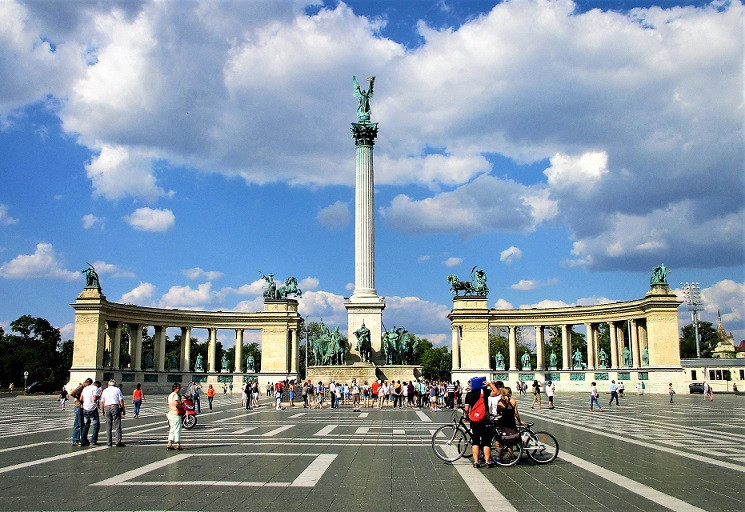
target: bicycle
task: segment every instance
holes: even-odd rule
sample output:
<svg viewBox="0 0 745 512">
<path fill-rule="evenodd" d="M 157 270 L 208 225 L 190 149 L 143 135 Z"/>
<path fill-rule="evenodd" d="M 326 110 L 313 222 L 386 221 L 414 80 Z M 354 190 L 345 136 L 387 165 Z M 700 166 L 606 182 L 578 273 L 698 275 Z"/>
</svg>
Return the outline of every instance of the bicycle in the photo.
<svg viewBox="0 0 745 512">
<path fill-rule="evenodd" d="M 538 464 L 547 464 L 554 461 L 557 457 L 559 452 L 559 444 L 555 437 L 550 433 L 543 431 L 534 432 L 531 428 L 534 424 L 533 422 L 528 422 L 524 425 L 518 425 L 519 429 L 522 447 L 523 452 L 527 454 L 529 458 Z"/>
<path fill-rule="evenodd" d="M 443 461 L 453 463 L 467 454 L 472 443 L 473 435 L 470 425 L 465 422 L 465 416 L 462 409 L 458 408 L 453 413 L 452 423 L 440 427 L 433 433 L 431 444 L 435 455 Z M 519 462 L 523 451 L 521 435 L 517 435 L 509 444 L 505 444 L 505 440 L 512 436 L 505 436 L 495 425 L 494 441 L 500 442 L 499 447 L 495 447 L 492 459 L 499 466 L 511 466 Z M 480 458 L 485 457 L 481 451 Z"/>
</svg>

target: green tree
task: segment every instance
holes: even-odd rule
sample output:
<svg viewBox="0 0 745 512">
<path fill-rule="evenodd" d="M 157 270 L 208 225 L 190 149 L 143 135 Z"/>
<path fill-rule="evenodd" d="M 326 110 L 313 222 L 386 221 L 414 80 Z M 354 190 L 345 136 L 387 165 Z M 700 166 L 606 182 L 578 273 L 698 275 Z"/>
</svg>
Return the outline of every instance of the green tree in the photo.
<svg viewBox="0 0 745 512">
<path fill-rule="evenodd" d="M 425 379 L 442 381 L 450 379 L 452 368 L 452 358 L 447 347 L 430 348 L 422 353 L 420 361 L 422 368 L 422 374 Z"/>
<path fill-rule="evenodd" d="M 711 357 L 719 341 L 716 329 L 711 322 L 699 321 L 699 331 L 700 343 L 699 347 L 701 357 L 706 358 Z M 693 322 L 682 328 L 682 335 L 680 339 L 680 356 L 683 358 L 696 358 L 695 330 Z"/>
<path fill-rule="evenodd" d="M 56 387 L 60 387 L 68 380 L 72 357 L 71 341 L 62 343 L 59 329 L 53 326 L 45 319 L 25 315 L 10 323 L 11 333 L 0 332 L 0 381 L 5 382 L 23 383 L 23 371 L 29 371 L 28 383 L 39 381 L 52 384 Z"/>
</svg>

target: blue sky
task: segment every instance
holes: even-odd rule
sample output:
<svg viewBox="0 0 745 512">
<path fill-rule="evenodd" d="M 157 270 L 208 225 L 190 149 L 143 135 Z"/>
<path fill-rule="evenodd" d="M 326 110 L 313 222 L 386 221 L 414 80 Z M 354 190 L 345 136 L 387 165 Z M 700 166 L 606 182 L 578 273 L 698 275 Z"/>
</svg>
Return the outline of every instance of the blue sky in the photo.
<svg viewBox="0 0 745 512">
<path fill-rule="evenodd" d="M 254 311 L 261 309 L 260 271 L 298 278 L 304 291 L 300 313 L 346 329 L 344 302 L 354 278 L 354 146 L 349 125 L 356 118 L 351 76 L 377 76 L 371 114 L 381 127 L 375 148 L 376 288 L 387 300 L 384 324 L 402 326 L 441 345 L 448 342 L 451 297 L 445 278 L 451 272 L 465 279 L 474 265 L 487 270 L 491 307 L 544 307 L 639 299 L 646 293 L 651 269 L 662 262 L 673 269 L 669 282 L 699 281 L 705 303 L 704 320 L 715 322 L 717 311 L 738 340 L 745 338 L 745 184 L 743 140 L 743 5 L 739 2 L 544 1 L 278 2 L 13 2 L 0 0 L 0 178 L 0 326 L 26 314 L 45 317 L 71 338 L 74 315 L 69 305 L 83 287 L 86 262 L 95 263 L 108 300 L 160 307 Z M 230 346 L 232 334 L 220 332 L 220 339 Z"/>
</svg>

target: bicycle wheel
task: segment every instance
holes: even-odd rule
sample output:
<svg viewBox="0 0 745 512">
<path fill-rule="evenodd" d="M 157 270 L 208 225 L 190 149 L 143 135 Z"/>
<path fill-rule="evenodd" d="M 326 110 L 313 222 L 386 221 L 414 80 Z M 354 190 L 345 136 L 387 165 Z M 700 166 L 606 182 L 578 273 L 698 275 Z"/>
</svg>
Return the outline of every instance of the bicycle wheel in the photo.
<svg viewBox="0 0 745 512">
<path fill-rule="evenodd" d="M 526 432 L 523 438 L 524 450 L 532 460 L 539 464 L 546 464 L 555 460 L 559 452 L 559 443 L 551 433 L 539 431 L 540 432 Z"/>
<path fill-rule="evenodd" d="M 451 425 L 444 425 L 437 429 L 432 436 L 432 448 L 437 457 L 446 462 L 454 462 L 463 456 L 467 451 L 469 444 L 468 438 L 465 432 L 458 427 Z"/>
<path fill-rule="evenodd" d="M 523 446 L 521 441 L 518 441 L 511 445 L 500 447 L 496 446 L 492 451 L 492 459 L 497 465 L 506 467 L 513 466 L 519 462 L 523 452 Z"/>
</svg>

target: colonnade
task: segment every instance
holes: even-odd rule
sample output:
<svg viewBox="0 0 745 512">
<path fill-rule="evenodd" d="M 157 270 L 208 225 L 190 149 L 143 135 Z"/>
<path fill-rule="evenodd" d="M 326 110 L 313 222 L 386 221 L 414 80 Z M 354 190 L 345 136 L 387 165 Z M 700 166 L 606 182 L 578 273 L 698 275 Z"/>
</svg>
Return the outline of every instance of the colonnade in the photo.
<svg viewBox="0 0 745 512">
<path fill-rule="evenodd" d="M 104 373 L 122 375 L 129 372 L 184 373 L 199 375 L 191 365 L 191 337 L 194 329 L 207 329 L 207 360 L 203 362 L 204 375 L 218 374 L 217 346 L 218 330 L 233 330 L 235 337 L 235 355 L 232 372 L 222 371 L 218 373 L 245 374 L 245 368 L 242 364 L 244 335 L 246 330 L 261 331 L 261 373 L 267 381 L 288 378 L 296 378 L 299 370 L 299 350 L 298 331 L 301 319 L 297 312 L 298 302 L 293 299 L 265 301 L 263 311 L 252 313 L 195 311 L 152 308 L 108 302 L 99 289 L 86 287 L 71 306 L 75 309 L 75 326 L 73 360 L 70 382 L 74 383 L 94 373 L 99 380 L 104 380 Z M 181 329 L 181 341 L 178 360 L 166 367 L 166 330 L 173 327 Z M 154 328 L 152 361 L 144 359 L 142 329 L 149 326 Z M 129 328 L 128 361 L 121 361 L 122 328 L 126 324 Z"/>
<path fill-rule="evenodd" d="M 597 323 L 584 323 L 586 348 L 582 356 L 582 369 L 637 368 L 648 366 L 648 362 L 641 356 L 647 348 L 646 318 L 623 321 L 612 321 Z M 550 354 L 546 352 L 545 344 L 546 340 L 545 330 L 552 326 L 542 325 L 534 326 L 535 332 L 535 351 L 536 361 L 535 370 L 555 369 L 568 370 L 575 369 L 572 348 L 572 334 L 575 326 L 571 324 L 560 324 L 561 340 L 561 368 L 550 368 Z M 521 370 L 520 358 L 521 354 L 517 344 L 517 330 L 526 326 L 512 325 L 506 325 L 509 353 L 505 361 L 506 365 L 505 370 Z M 603 362 L 599 345 L 599 332 L 601 323 L 607 323 L 610 336 L 610 354 L 606 354 Z M 630 362 L 625 361 L 623 357 L 625 347 L 633 357 Z M 623 322 L 629 325 L 628 331 L 631 335 L 626 338 L 622 326 Z M 454 330 L 454 338 L 458 337 L 457 330 Z"/>
<path fill-rule="evenodd" d="M 166 359 L 166 330 L 168 326 L 154 326 L 154 347 L 152 364 L 148 365 L 146 360 L 143 356 L 142 341 L 143 337 L 142 332 L 147 325 L 127 322 L 106 321 L 106 333 L 103 366 L 110 369 L 128 369 L 138 371 L 144 370 L 165 371 L 196 371 L 191 362 L 191 347 L 192 327 L 180 327 L 181 333 L 179 357 L 176 365 L 169 365 Z M 210 372 L 218 372 L 217 355 L 217 340 L 218 328 L 211 327 L 206 329 L 208 334 L 207 345 L 207 351 L 208 357 L 203 371 Z M 232 372 L 238 373 L 244 372 L 243 353 L 244 332 L 249 329 L 235 328 L 235 351 Z M 122 328 L 127 325 L 129 333 L 128 358 L 126 362 L 121 360 Z M 289 363 L 289 369 L 291 373 L 297 372 L 297 359 L 291 357 Z M 290 329 L 291 343 L 297 346 L 297 329 Z M 220 372 L 231 372 L 230 369 L 220 368 Z"/>
<path fill-rule="evenodd" d="M 486 297 L 454 296 L 452 312 L 448 315 L 451 323 L 453 378 L 481 373 L 490 374 L 492 363 L 489 359 L 489 332 L 492 327 L 507 327 L 508 353 L 503 355 L 506 371 L 523 372 L 521 356 L 517 342 L 517 328 L 535 328 L 535 345 L 536 367 L 524 370 L 537 371 L 599 372 L 635 370 L 647 373 L 651 369 L 680 370 L 677 310 L 680 302 L 667 284 L 653 285 L 643 299 L 590 306 L 538 309 L 488 309 Z M 559 325 L 561 334 L 561 364 L 555 368 L 551 366 L 551 354 L 546 353 L 546 328 Z M 572 332 L 575 325 L 584 325 L 586 333 L 586 346 L 581 352 L 581 364 L 577 365 L 572 352 Z M 600 324 L 608 324 L 610 343 L 610 354 L 599 351 Z"/>
</svg>

